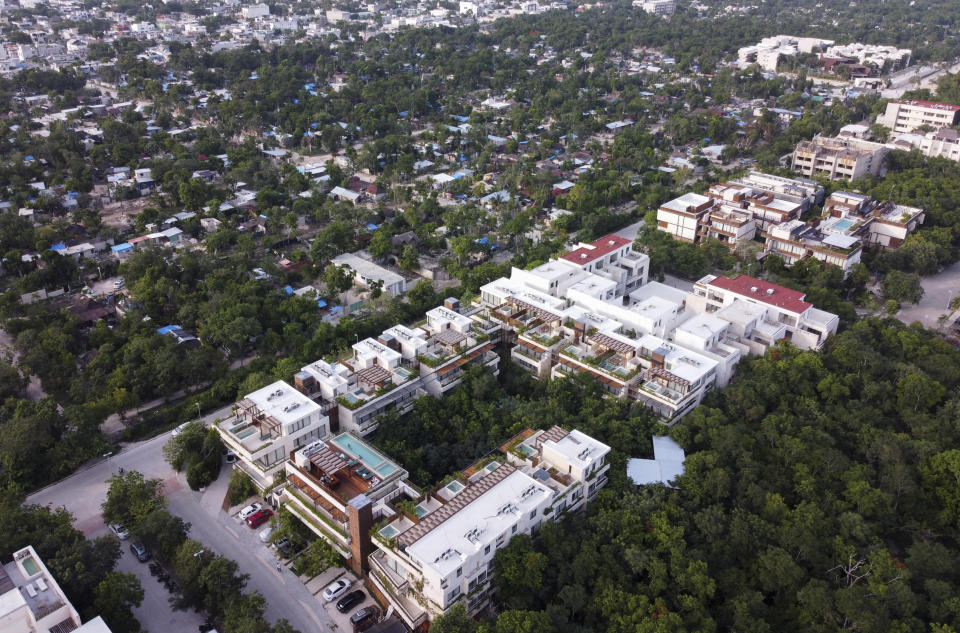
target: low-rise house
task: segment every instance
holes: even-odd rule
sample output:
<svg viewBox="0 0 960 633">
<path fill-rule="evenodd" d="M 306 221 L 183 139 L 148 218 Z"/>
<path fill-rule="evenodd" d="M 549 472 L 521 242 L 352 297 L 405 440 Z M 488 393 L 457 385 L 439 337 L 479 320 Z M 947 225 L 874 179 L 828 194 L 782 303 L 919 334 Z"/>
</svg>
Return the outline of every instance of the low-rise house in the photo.
<svg viewBox="0 0 960 633">
<path fill-rule="evenodd" d="M 331 262 L 338 266 L 346 266 L 354 272 L 358 281 L 368 286 L 378 283 L 382 284 L 382 291 L 392 296 L 399 296 L 405 293 L 407 289 L 407 283 L 405 277 L 358 255 L 353 253 L 344 253 L 333 258 Z"/>
</svg>

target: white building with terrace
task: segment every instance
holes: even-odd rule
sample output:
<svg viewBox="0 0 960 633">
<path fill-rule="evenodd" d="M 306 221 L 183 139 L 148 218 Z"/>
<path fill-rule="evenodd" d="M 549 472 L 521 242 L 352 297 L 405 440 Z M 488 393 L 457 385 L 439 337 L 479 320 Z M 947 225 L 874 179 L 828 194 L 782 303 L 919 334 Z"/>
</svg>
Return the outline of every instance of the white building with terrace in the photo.
<svg viewBox="0 0 960 633">
<path fill-rule="evenodd" d="M 318 404 L 284 381 L 278 381 L 247 395 L 234 406 L 232 416 L 220 421 L 214 426 L 226 446 L 238 455 L 238 463 L 262 490 L 273 484 L 273 476 L 281 471 L 291 452 L 305 445 L 325 437 L 329 431 L 329 420 Z"/>
<path fill-rule="evenodd" d="M 609 447 L 585 434 L 556 427 L 541 431 L 526 430 L 500 447 L 503 455 L 482 460 L 409 504 L 395 504 L 396 513 L 383 519 L 373 534 L 377 548 L 369 558 L 371 583 L 412 629 L 459 603 L 465 606 L 469 614 L 476 614 L 490 602 L 494 554 L 518 534 L 535 534 L 544 522 L 583 508 L 607 482 Z"/>
<path fill-rule="evenodd" d="M 516 343 L 510 351 L 512 361 L 542 380 L 587 373 L 613 397 L 635 399 L 661 414 L 666 424 L 672 424 L 699 404 L 709 390 L 725 386 L 734 374 L 736 365 L 746 354 L 762 354 L 768 346 L 786 338 L 802 348 L 819 347 L 828 335 L 836 331 L 838 318 L 801 301 L 788 303 L 803 308 L 796 314 L 775 314 L 759 300 L 731 301 L 708 310 L 701 296 L 652 281 L 623 294 L 608 280 L 580 272 L 586 276 L 559 275 L 562 265 L 551 262 L 528 271 L 513 270 L 510 278 L 497 279 L 481 288 L 480 302 L 491 319 L 502 322 L 504 330 L 514 333 Z M 777 301 L 796 292 L 758 280 L 752 280 L 764 288 L 763 298 L 775 295 Z M 729 281 L 732 289 L 744 282 L 710 276 L 717 286 Z"/>
</svg>

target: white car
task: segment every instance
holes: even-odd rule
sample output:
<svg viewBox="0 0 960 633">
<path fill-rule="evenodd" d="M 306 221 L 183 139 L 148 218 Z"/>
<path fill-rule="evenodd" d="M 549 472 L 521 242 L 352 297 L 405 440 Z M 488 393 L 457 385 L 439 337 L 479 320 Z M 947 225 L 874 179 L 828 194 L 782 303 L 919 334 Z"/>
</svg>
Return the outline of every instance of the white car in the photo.
<svg viewBox="0 0 960 633">
<path fill-rule="evenodd" d="M 192 422 L 188 421 L 180 425 L 173 429 L 172 434 L 175 437 L 181 434 L 186 427 Z"/>
<path fill-rule="evenodd" d="M 269 541 L 274 531 L 274 526 L 268 526 L 262 530 L 259 534 L 259 538 L 261 542 L 266 543 Z"/>
<path fill-rule="evenodd" d="M 329 602 L 343 595 L 351 586 L 351 582 L 345 579 L 341 578 L 332 583 L 325 588 L 323 592 L 323 599 L 325 602 Z"/>
<path fill-rule="evenodd" d="M 129 533 L 124 526 L 118 524 L 114 524 L 110 526 L 111 531 L 117 536 L 119 540 L 123 541 L 129 538 Z"/>
<path fill-rule="evenodd" d="M 240 510 L 239 515 L 242 520 L 246 520 L 247 518 L 260 511 L 263 507 L 261 503 L 254 503 L 247 506 Z"/>
</svg>

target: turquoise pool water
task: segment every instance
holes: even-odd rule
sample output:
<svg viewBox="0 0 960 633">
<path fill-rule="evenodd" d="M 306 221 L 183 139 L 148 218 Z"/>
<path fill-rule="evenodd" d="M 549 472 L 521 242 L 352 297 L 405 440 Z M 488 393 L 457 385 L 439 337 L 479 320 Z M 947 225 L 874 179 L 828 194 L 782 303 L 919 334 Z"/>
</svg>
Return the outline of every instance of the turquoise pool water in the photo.
<svg viewBox="0 0 960 633">
<path fill-rule="evenodd" d="M 418 504 L 415 508 L 417 519 L 421 518 L 427 514 L 428 512 L 429 511 L 420 504 Z"/>
<path fill-rule="evenodd" d="M 833 228 L 839 231 L 845 231 L 851 227 L 854 222 L 849 219 L 843 219 L 835 224 Z"/>
<path fill-rule="evenodd" d="M 466 487 L 460 481 L 454 480 L 447 484 L 445 488 L 454 494 L 458 493 Z"/>
<path fill-rule="evenodd" d="M 359 400 L 358 398 L 351 393 L 347 393 L 342 396 L 342 397 L 347 400 L 350 404 L 355 404 L 360 401 Z"/>
<path fill-rule="evenodd" d="M 29 577 L 32 577 L 40 572 L 39 568 L 32 556 L 28 556 L 20 561 L 24 569 L 27 573 Z"/>
<path fill-rule="evenodd" d="M 387 525 L 379 531 L 380 536 L 387 539 L 394 537 L 398 534 L 398 530 L 391 525 Z"/>
<path fill-rule="evenodd" d="M 360 460 L 365 467 L 373 472 L 382 479 L 396 471 L 398 467 L 371 448 L 353 438 L 348 434 L 344 433 L 331 439 L 330 443 Z"/>
</svg>

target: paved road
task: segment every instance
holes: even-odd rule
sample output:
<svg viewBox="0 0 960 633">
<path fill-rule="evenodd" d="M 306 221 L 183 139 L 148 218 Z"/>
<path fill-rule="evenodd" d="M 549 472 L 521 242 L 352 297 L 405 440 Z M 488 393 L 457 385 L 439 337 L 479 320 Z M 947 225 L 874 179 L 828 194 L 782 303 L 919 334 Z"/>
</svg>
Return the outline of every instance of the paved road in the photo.
<svg viewBox="0 0 960 633">
<path fill-rule="evenodd" d="M 951 312 L 949 305 L 952 299 L 960 293 L 960 262 L 957 262 L 935 275 L 921 278 L 921 283 L 924 289 L 924 296 L 918 304 L 909 304 L 904 306 L 895 317 L 907 324 L 918 321 L 928 328 L 935 330 L 940 328 L 939 318 Z"/>
<path fill-rule="evenodd" d="M 248 589 L 260 591 L 267 600 L 266 616 L 271 622 L 284 616 L 302 633 L 328 632 L 331 621 L 319 602 L 289 570 L 276 571 L 276 559 L 257 537 L 258 530 L 250 530 L 236 518 L 221 510 L 230 472 L 225 468 L 218 480 L 203 493 L 191 491 L 186 485 L 183 476 L 177 476 L 164 461 L 161 450 L 170 437 L 170 432 L 149 440 L 125 446 L 121 452 L 86 467 L 64 480 L 30 495 L 28 503 L 65 507 L 75 516 L 74 525 L 90 538 L 108 533 L 99 511 L 107 490 L 106 480 L 120 469 L 141 471 L 145 477 L 162 479 L 170 510 L 192 524 L 190 536 L 211 550 L 238 562 L 241 572 L 249 574 Z M 119 566 L 122 570 L 137 573 L 146 591 L 145 603 L 135 612 L 146 630 L 152 633 L 193 633 L 201 620 L 198 615 L 173 612 L 167 604 L 165 592 L 148 573 L 146 566 L 140 564 L 130 555 L 125 543 L 125 554 Z M 212 413 L 204 418 L 209 422 L 230 412 L 228 407 Z"/>
</svg>

